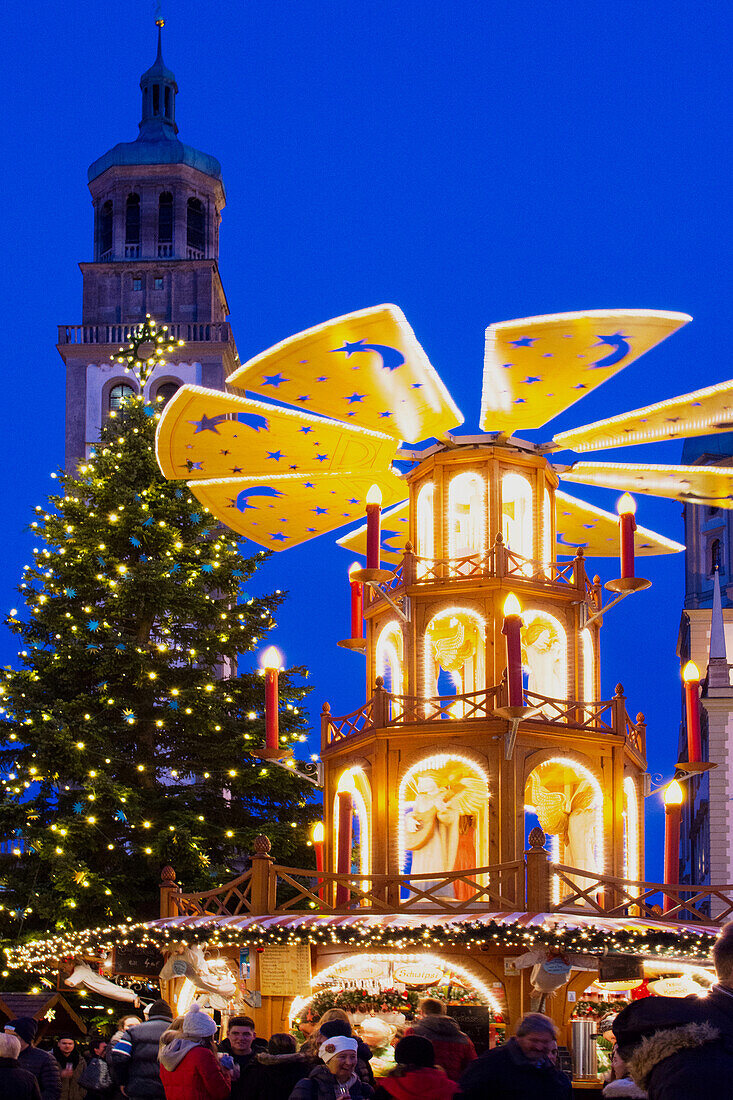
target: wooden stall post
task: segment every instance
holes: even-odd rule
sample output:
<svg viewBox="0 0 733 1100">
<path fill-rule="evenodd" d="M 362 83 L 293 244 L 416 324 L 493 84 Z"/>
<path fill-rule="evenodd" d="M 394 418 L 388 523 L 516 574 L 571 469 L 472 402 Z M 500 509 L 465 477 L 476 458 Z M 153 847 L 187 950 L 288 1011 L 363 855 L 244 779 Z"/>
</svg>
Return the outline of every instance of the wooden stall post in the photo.
<svg viewBox="0 0 733 1100">
<path fill-rule="evenodd" d="M 535 913 L 548 912 L 550 908 L 550 871 L 548 854 L 544 846 L 546 837 L 541 828 L 537 826 L 531 830 L 529 837 L 530 848 L 525 853 L 527 872 L 527 911 Z"/>
<path fill-rule="evenodd" d="M 252 869 L 250 900 L 250 912 L 254 915 L 269 915 L 275 907 L 275 877 L 272 870 L 273 859 L 269 854 L 271 847 L 271 841 L 264 835 L 258 835 L 254 842 L 254 851 L 251 857 Z"/>
</svg>

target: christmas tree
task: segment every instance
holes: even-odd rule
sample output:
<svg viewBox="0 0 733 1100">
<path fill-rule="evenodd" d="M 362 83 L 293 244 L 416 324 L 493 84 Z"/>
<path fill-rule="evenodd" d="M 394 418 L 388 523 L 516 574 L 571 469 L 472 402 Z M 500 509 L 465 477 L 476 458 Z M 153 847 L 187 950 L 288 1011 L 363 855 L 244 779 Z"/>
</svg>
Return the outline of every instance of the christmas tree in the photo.
<svg viewBox="0 0 733 1100">
<path fill-rule="evenodd" d="M 244 589 L 266 552 L 243 557 L 233 536 L 201 507 L 183 482 L 169 482 L 160 474 L 155 457 L 155 432 L 161 409 L 132 394 L 107 420 L 94 454 L 74 472 L 58 474 L 61 488 L 30 524 L 38 541 L 19 589 L 27 611 L 11 611 L 7 623 L 22 641 L 19 669 L 5 669 L 0 684 L 0 835 L 6 851 L 0 858 L 0 934 L 106 923 L 124 916 L 155 917 L 161 866 L 171 863 L 184 889 L 206 889 L 231 878 L 257 834 L 266 829 L 278 858 L 307 864 L 308 827 L 316 814 L 311 785 L 296 772 L 252 755 L 264 742 L 264 681 L 257 672 L 238 672 L 238 656 L 263 645 L 283 593 L 252 597 Z M 280 746 L 305 739 L 305 717 L 299 705 L 307 689 L 292 675 L 280 675 Z M 166 349 L 165 333 L 150 322 L 136 331 L 135 339 L 120 357 L 142 380 Z"/>
</svg>

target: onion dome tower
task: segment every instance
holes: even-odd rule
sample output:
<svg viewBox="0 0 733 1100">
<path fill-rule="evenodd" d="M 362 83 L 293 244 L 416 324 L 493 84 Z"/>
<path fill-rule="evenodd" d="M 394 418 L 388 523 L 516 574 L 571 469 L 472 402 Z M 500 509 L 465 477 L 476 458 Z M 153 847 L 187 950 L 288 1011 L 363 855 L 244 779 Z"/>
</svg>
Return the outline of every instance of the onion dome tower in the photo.
<svg viewBox="0 0 733 1100">
<path fill-rule="evenodd" d="M 84 457 L 97 438 L 104 418 L 137 383 L 128 375 L 121 376 L 108 358 L 148 314 L 168 326 L 172 335 L 187 345 L 180 359 L 155 370 L 145 387 L 149 396 L 167 401 L 183 383 L 196 383 L 223 391 L 225 378 L 237 365 L 236 349 L 227 320 L 229 309 L 218 270 L 219 226 L 225 198 L 221 167 L 214 157 L 180 141 L 176 119 L 177 81 L 162 57 L 163 19 L 157 20 L 157 51 L 154 63 L 141 77 L 141 116 L 136 140 L 118 143 L 91 164 L 87 174 L 94 210 L 94 260 L 80 263 L 83 276 L 82 325 L 59 325 L 58 349 L 67 368 L 66 463 L 69 467 Z"/>
</svg>

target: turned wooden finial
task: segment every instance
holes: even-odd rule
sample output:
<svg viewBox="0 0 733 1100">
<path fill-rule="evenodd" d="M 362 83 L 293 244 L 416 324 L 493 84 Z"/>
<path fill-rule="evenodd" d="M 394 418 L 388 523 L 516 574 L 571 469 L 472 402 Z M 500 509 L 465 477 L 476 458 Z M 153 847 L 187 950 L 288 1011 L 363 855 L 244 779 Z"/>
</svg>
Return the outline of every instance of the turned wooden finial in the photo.
<svg viewBox="0 0 733 1100">
<path fill-rule="evenodd" d="M 324 714 L 330 713 L 330 705 L 328 701 L 324 701 L 322 705 L 322 708 L 321 713 Z"/>
<path fill-rule="evenodd" d="M 495 543 L 503 543 L 503 536 L 501 532 L 498 532 L 495 537 Z"/>
<path fill-rule="evenodd" d="M 528 838 L 529 844 L 532 849 L 543 849 L 545 844 L 546 838 L 544 831 L 538 826 L 534 826 L 530 832 Z"/>
<path fill-rule="evenodd" d="M 383 688 L 384 684 L 384 680 L 382 676 L 378 676 L 376 679 L 376 687 L 379 691 Z"/>
<path fill-rule="evenodd" d="M 254 851 L 256 855 L 268 855 L 271 850 L 271 843 L 268 837 L 260 833 L 254 840 Z"/>
<path fill-rule="evenodd" d="M 598 585 L 602 582 L 601 581 L 600 575 L 596 574 L 594 577 L 593 581 L 594 585 Z"/>
<path fill-rule="evenodd" d="M 405 552 L 412 552 L 414 548 L 413 549 L 413 545 L 409 539 L 405 544 Z"/>
<path fill-rule="evenodd" d="M 615 697 L 622 697 L 624 692 L 622 683 L 617 683 L 615 689 Z"/>
<path fill-rule="evenodd" d="M 165 885 L 173 885 L 176 881 L 176 873 L 174 869 L 171 865 L 166 865 L 161 870 L 161 883 Z"/>
</svg>

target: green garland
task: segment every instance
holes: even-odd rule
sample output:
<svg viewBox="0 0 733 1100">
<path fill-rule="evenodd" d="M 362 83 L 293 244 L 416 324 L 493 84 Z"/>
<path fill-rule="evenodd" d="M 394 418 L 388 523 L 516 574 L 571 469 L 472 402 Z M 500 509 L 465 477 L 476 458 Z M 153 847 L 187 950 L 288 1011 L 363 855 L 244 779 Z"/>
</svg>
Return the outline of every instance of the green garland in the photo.
<svg viewBox="0 0 733 1100">
<path fill-rule="evenodd" d="M 613 1013 L 617 1013 L 630 1003 L 622 1000 L 596 1002 L 588 1000 L 582 1000 L 577 1002 L 575 1010 L 573 1013 L 573 1018 L 591 1018 L 600 1019 L 609 1014 Z"/>
<path fill-rule="evenodd" d="M 393 988 L 375 993 L 364 989 L 352 989 L 340 990 L 326 989 L 315 994 L 310 1003 L 309 1017 L 317 1019 L 330 1008 L 339 1008 L 351 1013 L 390 1012 L 400 1012 L 410 1016 L 414 1015 L 418 1000 L 418 993 L 413 991 L 400 992 Z"/>
</svg>

